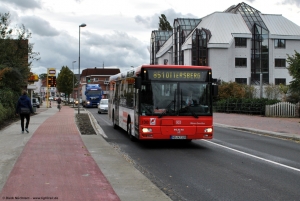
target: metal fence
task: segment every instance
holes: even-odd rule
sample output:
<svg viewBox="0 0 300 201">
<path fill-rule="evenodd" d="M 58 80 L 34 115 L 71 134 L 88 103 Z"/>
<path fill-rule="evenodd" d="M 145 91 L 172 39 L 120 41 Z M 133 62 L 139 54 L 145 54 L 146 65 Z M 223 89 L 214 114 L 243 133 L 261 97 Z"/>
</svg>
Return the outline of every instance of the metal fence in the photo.
<svg viewBox="0 0 300 201">
<path fill-rule="evenodd" d="M 214 107 L 214 111 L 216 112 L 235 113 L 239 113 L 257 115 L 264 115 L 264 105 L 260 103 L 241 103 L 237 102 L 235 103 L 229 102 L 225 102 L 221 104 L 215 104 Z"/>
<path fill-rule="evenodd" d="M 283 117 L 296 117 L 296 104 L 291 103 L 287 102 L 281 102 L 273 105 L 266 105 L 265 112 L 265 116 Z"/>
</svg>

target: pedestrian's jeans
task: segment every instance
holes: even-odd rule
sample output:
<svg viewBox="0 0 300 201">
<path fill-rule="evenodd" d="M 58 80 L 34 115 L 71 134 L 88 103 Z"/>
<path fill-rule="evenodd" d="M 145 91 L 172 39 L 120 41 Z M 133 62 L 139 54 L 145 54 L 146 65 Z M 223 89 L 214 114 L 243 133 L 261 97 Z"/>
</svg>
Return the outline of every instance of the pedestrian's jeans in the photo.
<svg viewBox="0 0 300 201">
<path fill-rule="evenodd" d="M 23 132 L 24 130 L 24 118 L 26 118 L 26 123 L 25 128 L 29 128 L 28 127 L 30 120 L 30 114 L 20 114 L 21 124 L 21 128 Z"/>
</svg>

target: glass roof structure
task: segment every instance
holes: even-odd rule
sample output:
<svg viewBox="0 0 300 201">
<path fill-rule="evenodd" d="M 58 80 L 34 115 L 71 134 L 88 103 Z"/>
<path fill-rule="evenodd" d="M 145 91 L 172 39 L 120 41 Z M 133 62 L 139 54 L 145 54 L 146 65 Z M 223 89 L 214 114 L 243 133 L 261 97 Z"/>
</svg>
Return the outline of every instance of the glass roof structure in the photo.
<svg viewBox="0 0 300 201">
<path fill-rule="evenodd" d="M 174 28 L 173 47 L 173 52 L 174 64 L 177 65 L 183 64 L 184 59 L 184 55 L 181 49 L 181 46 L 185 41 L 187 37 L 192 31 L 192 30 L 196 28 L 196 27 L 201 21 L 201 19 L 199 18 L 195 19 L 189 18 L 178 18 L 174 20 Z"/>
<path fill-rule="evenodd" d="M 185 18 L 178 18 L 174 20 L 174 24 L 175 32 L 181 31 L 181 30 L 183 31 L 185 36 L 187 36 L 201 21 L 200 17 L 199 19 Z"/>
<path fill-rule="evenodd" d="M 152 30 L 150 45 L 151 46 L 150 49 L 151 53 L 150 54 L 150 64 L 156 64 L 157 62 L 155 58 L 156 53 L 157 53 L 166 41 L 172 36 L 173 32 L 174 31 L 162 31 L 154 30 L 153 32 Z"/>
<path fill-rule="evenodd" d="M 223 12 L 228 12 L 237 14 L 239 13 L 242 17 L 247 25 L 252 34 L 251 45 L 251 82 L 254 84 L 258 84 L 261 82 L 265 83 L 269 83 L 269 39 L 268 41 L 269 35 L 269 31 L 267 27 L 260 16 L 261 12 L 243 2 L 236 6 L 232 6 Z M 262 80 L 260 80 L 260 75 L 262 75 Z"/>
<path fill-rule="evenodd" d="M 236 13 L 240 13 L 247 25 L 250 31 L 253 33 L 253 28 L 254 24 L 256 24 L 263 28 L 263 29 L 268 30 L 260 15 L 261 12 L 254 8 L 243 2 L 241 4 L 240 2 L 237 6 L 233 6 L 224 11 L 225 12 Z"/>
<path fill-rule="evenodd" d="M 159 47 L 156 52 L 158 52 L 158 51 L 160 48 L 165 42 L 166 41 L 172 36 L 173 32 L 171 31 L 161 31 L 155 30 L 153 31 L 152 32 L 151 39 L 151 43 L 155 42 L 159 44 Z"/>
</svg>

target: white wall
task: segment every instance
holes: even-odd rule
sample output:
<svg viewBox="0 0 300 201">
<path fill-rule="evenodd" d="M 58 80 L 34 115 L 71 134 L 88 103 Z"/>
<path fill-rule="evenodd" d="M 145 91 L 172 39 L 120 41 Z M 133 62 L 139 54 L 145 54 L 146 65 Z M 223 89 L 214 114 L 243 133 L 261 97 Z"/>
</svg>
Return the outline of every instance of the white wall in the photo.
<svg viewBox="0 0 300 201">
<path fill-rule="evenodd" d="M 230 51 L 233 51 L 233 56 L 232 65 L 234 69 L 234 71 L 232 74 L 234 77 L 230 80 L 235 81 L 235 78 L 247 78 L 247 84 L 251 75 L 251 39 L 247 39 L 247 47 L 235 47 L 235 43 L 232 43 L 232 45 L 230 49 Z M 247 67 L 240 68 L 236 68 L 235 65 L 235 58 L 247 58 Z"/>
<path fill-rule="evenodd" d="M 184 65 L 192 65 L 192 59 L 191 50 L 189 49 L 187 50 L 185 50 L 184 53 Z"/>
<path fill-rule="evenodd" d="M 281 59 L 286 59 L 288 58 L 287 54 L 289 54 L 291 56 L 295 54 L 294 50 L 297 50 L 295 51 L 300 52 L 300 41 L 296 40 L 286 40 L 286 48 L 276 48 L 275 50 L 274 44 L 274 40 L 272 39 L 270 39 L 269 44 L 270 56 L 269 54 L 270 61 L 269 59 L 270 75 L 270 84 L 273 83 L 275 83 L 275 78 L 286 78 L 286 84 L 288 85 L 291 80 L 292 82 L 292 78 L 289 74 L 288 69 L 280 68 L 275 68 L 275 58 Z M 288 65 L 286 62 L 286 67 L 288 67 Z"/>
<path fill-rule="evenodd" d="M 236 48 L 233 42 L 229 48 L 210 48 L 208 53 L 209 57 L 208 65 L 212 68 L 213 74 L 213 78 L 220 79 L 227 82 L 231 81 L 235 81 L 235 78 L 247 78 L 247 84 L 251 75 L 251 39 L 247 39 L 247 47 L 238 47 Z M 283 68 L 275 68 L 275 58 L 283 58 L 287 59 L 287 53 L 291 56 L 295 54 L 294 51 L 300 52 L 300 41 L 296 40 L 286 40 L 286 49 L 274 49 L 274 40 L 269 38 L 269 80 L 270 84 L 275 84 L 275 78 L 285 78 L 288 85 L 292 78 L 289 74 L 287 69 Z M 235 58 L 247 58 L 247 68 L 235 68 Z M 184 52 L 184 65 L 192 65 L 191 49 L 186 49 Z M 158 64 L 164 64 L 164 59 L 168 59 L 168 63 L 173 65 L 171 55 L 167 52 L 158 59 Z"/>
<path fill-rule="evenodd" d="M 171 58 L 171 53 L 165 52 L 167 53 L 163 54 L 159 59 L 158 57 L 158 64 L 163 65 L 164 64 L 164 60 L 167 59 L 168 61 L 168 65 L 172 64 L 170 63 L 172 59 Z"/>
<path fill-rule="evenodd" d="M 224 81 L 228 82 L 230 78 L 229 70 L 230 62 L 232 59 L 230 56 L 230 51 L 227 49 L 209 49 L 209 54 L 208 52 L 209 58 L 208 64 L 212 69 L 212 77 L 216 79 L 220 79 Z"/>
</svg>

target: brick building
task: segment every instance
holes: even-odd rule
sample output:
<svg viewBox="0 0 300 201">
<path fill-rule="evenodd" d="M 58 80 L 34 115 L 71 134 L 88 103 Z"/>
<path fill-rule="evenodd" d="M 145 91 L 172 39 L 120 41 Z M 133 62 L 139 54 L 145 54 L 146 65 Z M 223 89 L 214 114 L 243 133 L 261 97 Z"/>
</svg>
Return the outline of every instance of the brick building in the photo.
<svg viewBox="0 0 300 201">
<path fill-rule="evenodd" d="M 86 84 L 100 84 L 101 87 L 103 91 L 103 98 L 108 98 L 109 90 L 108 85 L 108 81 L 110 76 L 113 75 L 120 73 L 120 69 L 118 68 L 100 68 L 94 67 L 96 68 L 88 68 L 83 70 L 80 76 L 80 95 L 82 91 L 82 87 L 85 87 Z M 82 97 L 82 95 L 79 96 Z"/>
</svg>

